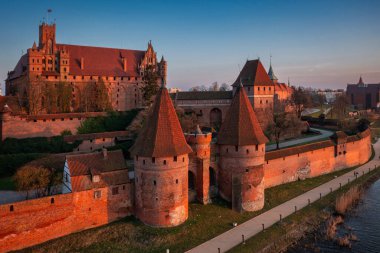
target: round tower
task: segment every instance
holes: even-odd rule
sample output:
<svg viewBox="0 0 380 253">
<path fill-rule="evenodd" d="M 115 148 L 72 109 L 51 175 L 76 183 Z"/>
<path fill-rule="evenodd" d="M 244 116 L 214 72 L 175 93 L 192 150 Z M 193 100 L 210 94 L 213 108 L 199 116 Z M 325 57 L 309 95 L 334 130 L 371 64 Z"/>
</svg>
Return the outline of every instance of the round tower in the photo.
<svg viewBox="0 0 380 253">
<path fill-rule="evenodd" d="M 197 194 L 197 199 L 200 203 L 205 204 L 209 203 L 210 199 L 209 189 L 210 187 L 210 175 L 209 171 L 210 167 L 210 145 L 212 138 L 212 133 L 203 133 L 200 129 L 198 125 L 195 134 L 186 134 L 186 139 L 193 151 L 193 156 L 196 160 L 195 163 L 197 168 L 194 168 L 196 176 L 196 184 L 195 186 Z"/>
<path fill-rule="evenodd" d="M 218 135 L 218 142 L 220 156 L 219 163 L 219 192 L 222 198 L 232 203 L 232 208 L 237 211 L 254 211 L 262 209 L 264 205 L 264 175 L 263 166 L 265 158 L 265 144 L 268 140 L 263 133 L 244 89 L 240 84 L 232 101 L 229 111 Z"/>
<path fill-rule="evenodd" d="M 162 87 L 159 91 L 156 97 L 152 112 L 148 117 L 147 122 L 143 128 L 131 150 L 132 155 L 134 156 L 135 170 L 135 215 L 145 224 L 156 227 L 167 227 L 176 226 L 184 222 L 188 217 L 188 167 L 189 161 L 188 154 L 192 152 L 191 148 L 187 144 L 174 108 L 166 88 Z"/>
</svg>

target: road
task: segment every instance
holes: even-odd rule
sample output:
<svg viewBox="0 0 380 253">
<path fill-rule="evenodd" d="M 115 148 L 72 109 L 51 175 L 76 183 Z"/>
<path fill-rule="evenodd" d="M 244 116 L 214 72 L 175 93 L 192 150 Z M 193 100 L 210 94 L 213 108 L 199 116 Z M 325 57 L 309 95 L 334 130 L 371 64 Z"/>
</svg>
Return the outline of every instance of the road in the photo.
<svg viewBox="0 0 380 253">
<path fill-rule="evenodd" d="M 270 210 L 249 220 L 242 224 L 196 247 L 186 252 L 189 253 L 205 253 L 203 252 L 212 253 L 225 252 L 242 243 L 242 235 L 247 239 L 257 234 L 262 231 L 263 227 L 267 228 L 278 222 L 280 218 L 280 214 L 284 218 L 294 213 L 295 209 L 299 210 L 307 206 L 309 199 L 311 204 L 321 198 L 319 196 L 325 196 L 351 181 L 356 179 L 354 172 L 357 172 L 359 177 L 363 175 L 363 173 L 368 173 L 370 168 L 372 170 L 379 167 L 380 163 L 379 157 L 380 151 L 380 142 L 378 141 L 374 144 L 375 154 L 375 158 L 366 164 L 358 168 L 317 187 Z"/>
<path fill-rule="evenodd" d="M 318 135 L 303 138 L 295 139 L 287 141 L 281 142 L 279 146 L 282 148 L 296 145 L 308 142 L 316 141 L 322 139 L 329 137 L 334 134 L 334 133 L 335 132 L 326 130 L 314 128 L 310 128 L 311 130 L 318 131 L 322 134 Z M 271 144 L 266 146 L 266 151 L 276 150 L 276 144 Z"/>
</svg>

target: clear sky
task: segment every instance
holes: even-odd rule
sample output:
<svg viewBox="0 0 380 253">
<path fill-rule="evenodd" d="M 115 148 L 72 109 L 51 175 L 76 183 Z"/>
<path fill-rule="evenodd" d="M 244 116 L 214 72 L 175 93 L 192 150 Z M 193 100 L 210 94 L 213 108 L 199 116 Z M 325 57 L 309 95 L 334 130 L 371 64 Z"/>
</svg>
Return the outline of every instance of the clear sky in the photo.
<svg viewBox="0 0 380 253">
<path fill-rule="evenodd" d="M 46 9 L 51 8 L 50 20 L 56 19 L 57 29 L 57 42 L 62 43 L 136 49 L 146 49 L 148 40 L 152 40 L 153 45 L 160 58 L 162 53 L 168 62 L 168 86 L 186 89 L 196 85 L 208 85 L 215 81 L 222 83 L 232 83 L 247 59 L 260 58 L 268 70 L 270 54 L 275 73 L 280 81 L 287 82 L 288 76 L 292 84 L 323 88 L 345 88 L 347 83 L 356 83 L 362 73 L 365 82 L 380 83 L 380 0 L 332 0 L 236 1 L 136 1 L 80 1 L 56 0 L 44 1 L 0 0 L 0 82 L 4 83 L 7 71 L 12 70 L 20 57 L 22 52 L 31 47 L 34 41 L 38 42 L 38 25 L 46 15 Z"/>
</svg>

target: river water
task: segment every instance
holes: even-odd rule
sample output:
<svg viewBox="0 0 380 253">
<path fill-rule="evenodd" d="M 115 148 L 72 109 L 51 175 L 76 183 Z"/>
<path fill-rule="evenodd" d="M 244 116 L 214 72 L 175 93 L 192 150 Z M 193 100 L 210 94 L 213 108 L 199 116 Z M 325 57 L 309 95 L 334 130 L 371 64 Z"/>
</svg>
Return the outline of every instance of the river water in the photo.
<svg viewBox="0 0 380 253">
<path fill-rule="evenodd" d="M 358 241 L 351 241 L 351 249 L 346 247 L 342 247 L 331 241 L 325 239 L 324 236 L 317 236 L 317 239 L 306 238 L 299 241 L 297 245 L 288 250 L 287 253 L 298 253 L 315 252 L 332 253 L 343 252 L 376 253 L 380 253 L 380 180 L 378 180 L 370 186 L 366 191 L 360 203 L 345 217 L 344 224 L 338 227 L 337 235 L 341 237 L 348 233 L 351 233 L 357 236 Z"/>
</svg>

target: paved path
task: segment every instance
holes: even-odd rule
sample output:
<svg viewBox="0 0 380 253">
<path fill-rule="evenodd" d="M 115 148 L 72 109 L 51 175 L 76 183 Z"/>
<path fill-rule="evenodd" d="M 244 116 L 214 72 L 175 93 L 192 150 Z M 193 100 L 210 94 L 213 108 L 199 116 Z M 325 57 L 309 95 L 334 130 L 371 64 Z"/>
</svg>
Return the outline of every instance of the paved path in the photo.
<svg viewBox="0 0 380 253">
<path fill-rule="evenodd" d="M 308 142 L 315 141 L 329 137 L 335 132 L 331 131 L 330 131 L 317 128 L 310 128 L 310 129 L 315 131 L 319 131 L 321 134 L 309 137 L 302 138 L 290 140 L 288 141 L 280 142 L 279 146 L 282 148 L 296 145 Z M 266 151 L 275 150 L 276 148 L 276 144 L 271 144 L 266 146 Z"/>
<path fill-rule="evenodd" d="M 314 202 L 320 198 L 320 194 L 324 196 L 340 188 L 340 184 L 344 185 L 351 181 L 355 180 L 354 171 L 358 173 L 358 177 L 362 176 L 363 172 L 368 174 L 369 168 L 372 170 L 380 165 L 379 155 L 380 153 L 380 140 L 374 145 L 375 153 L 375 158 L 366 164 L 358 168 L 317 187 L 274 208 L 262 214 L 257 216 L 238 226 L 204 243 L 188 251 L 192 253 L 214 253 L 212 252 L 218 253 L 218 248 L 220 248 L 220 252 L 225 252 L 242 242 L 242 234 L 247 239 L 262 231 L 262 223 L 267 228 L 279 221 L 280 213 L 283 219 L 295 212 L 295 205 L 298 211 L 299 210 L 308 205 L 308 198 L 312 202 Z"/>
</svg>

